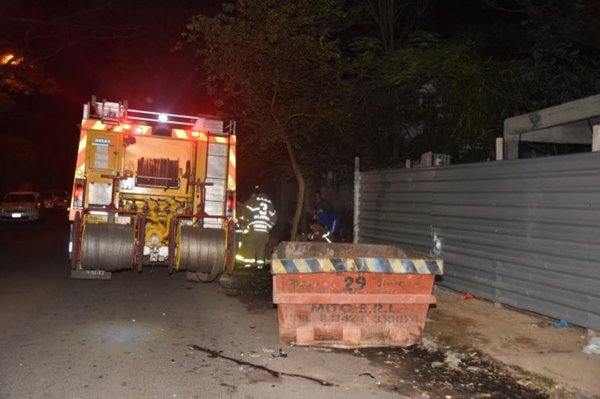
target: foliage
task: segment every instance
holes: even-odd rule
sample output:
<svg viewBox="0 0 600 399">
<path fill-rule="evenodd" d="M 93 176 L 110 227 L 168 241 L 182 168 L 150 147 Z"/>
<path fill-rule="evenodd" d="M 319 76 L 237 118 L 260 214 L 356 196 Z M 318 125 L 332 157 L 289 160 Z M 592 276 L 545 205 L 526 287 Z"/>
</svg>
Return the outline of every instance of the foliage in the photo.
<svg viewBox="0 0 600 399">
<path fill-rule="evenodd" d="M 450 153 L 454 162 L 469 162 L 487 160 L 494 151 L 494 137 L 502 135 L 502 123 L 505 118 L 594 94 L 600 91 L 600 76 L 597 72 L 600 66 L 599 43 L 584 15 L 591 2 L 580 0 L 574 2 L 526 0 L 486 0 L 476 7 L 467 1 L 457 0 L 451 4 L 431 4 L 446 12 L 442 15 L 423 15 L 416 25 L 429 26 L 431 30 L 414 32 L 391 52 L 384 36 L 373 29 L 370 35 L 353 38 L 351 49 L 353 53 L 352 70 L 356 75 L 361 107 L 355 111 L 357 118 L 371 134 L 363 139 L 372 143 L 368 151 L 360 150 L 365 164 L 372 167 L 399 166 L 407 158 L 417 159 L 421 153 L 428 151 Z M 375 18 L 372 22 L 374 28 L 382 24 Z M 444 32 L 443 36 L 432 33 L 437 28 Z M 393 0 L 377 3 L 396 4 Z M 454 10 L 454 17 L 446 16 Z"/>
<path fill-rule="evenodd" d="M 0 111 L 6 110 L 13 105 L 14 96 L 19 95 L 30 95 L 37 92 L 44 93 L 52 93 L 55 89 L 55 82 L 41 69 L 37 63 L 20 56 L 7 49 L 0 49 L 0 87 Z"/>
<path fill-rule="evenodd" d="M 370 15 L 373 34 L 378 39 L 384 54 L 389 54 L 401 47 L 410 34 L 416 30 L 422 18 L 430 4 L 431 0 L 407 0 L 403 1 L 391 0 L 365 0 L 366 14 Z"/>
<path fill-rule="evenodd" d="M 422 134 L 415 137 L 414 142 L 418 154 L 428 151 L 447 153 L 456 161 L 460 162 L 485 159 L 490 156 L 490 150 L 501 126 L 511 99 L 510 94 L 514 88 L 510 84 L 511 79 L 509 65 L 482 59 L 468 41 L 440 41 L 435 36 L 427 34 L 415 34 L 406 47 L 396 52 L 389 58 L 386 78 L 392 85 L 397 86 L 407 95 L 415 99 L 412 108 L 422 123 Z"/>
<path fill-rule="evenodd" d="M 312 0 L 240 0 L 236 3 L 224 5 L 222 12 L 214 16 L 198 15 L 191 19 L 184 34 L 186 40 L 196 44 L 209 92 L 215 96 L 216 102 L 240 122 L 240 152 L 251 149 L 253 157 L 269 161 L 270 167 L 282 165 L 276 161 L 285 152 L 290 160 L 286 170 L 292 170 L 298 182 L 299 189 L 292 233 L 294 237 L 301 213 L 305 176 L 316 170 L 326 145 L 337 132 L 329 121 L 344 113 L 345 105 L 343 101 L 346 84 L 343 78 L 343 61 L 337 40 L 333 36 L 331 27 L 345 14 L 341 2 Z"/>
<path fill-rule="evenodd" d="M 600 76 L 597 71 L 600 67 L 600 43 L 593 39 L 585 22 L 586 7 L 584 2 L 580 0 L 569 2 L 554 0 L 547 1 L 523 0 L 521 10 L 524 15 L 521 21 L 522 34 L 527 40 L 515 41 L 510 48 L 520 59 L 514 70 L 525 89 L 526 97 L 523 102 L 526 106 L 524 113 L 595 94 L 600 91 Z"/>
</svg>

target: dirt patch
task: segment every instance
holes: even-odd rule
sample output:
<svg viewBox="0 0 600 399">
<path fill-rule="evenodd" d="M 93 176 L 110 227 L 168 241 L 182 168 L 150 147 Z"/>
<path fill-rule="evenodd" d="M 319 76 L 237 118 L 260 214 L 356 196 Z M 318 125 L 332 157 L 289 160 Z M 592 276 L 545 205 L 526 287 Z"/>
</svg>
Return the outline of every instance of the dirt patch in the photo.
<svg viewBox="0 0 600 399">
<path fill-rule="evenodd" d="M 362 349 L 353 351 L 358 356 L 366 356 L 376 368 L 382 367 L 388 370 L 386 380 L 394 382 L 380 385 L 383 389 L 401 392 L 406 395 L 432 399 L 491 398 L 534 399 L 546 399 L 550 397 L 535 379 L 529 378 L 519 370 L 501 365 L 479 352 L 473 350 L 467 353 L 457 352 L 450 349 L 442 350 L 429 346 L 413 346 L 406 348 Z"/>
</svg>

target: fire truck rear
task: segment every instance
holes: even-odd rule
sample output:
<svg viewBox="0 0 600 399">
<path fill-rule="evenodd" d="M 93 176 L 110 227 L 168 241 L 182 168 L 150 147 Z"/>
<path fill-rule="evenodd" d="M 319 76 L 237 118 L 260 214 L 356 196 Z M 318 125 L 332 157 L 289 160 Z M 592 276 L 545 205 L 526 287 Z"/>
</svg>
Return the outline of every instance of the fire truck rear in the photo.
<svg viewBox="0 0 600 399">
<path fill-rule="evenodd" d="M 212 116 L 190 116 L 129 109 L 126 102 L 99 102 L 92 96 L 92 101 L 84 106 L 69 217 L 71 224 L 69 250 L 72 277 L 109 279 L 112 272 L 135 269 L 140 273 L 144 266 L 166 266 L 169 272 L 186 270 L 188 279 L 198 281 L 211 281 L 226 269 L 231 270 L 234 262 L 235 162 L 235 122 L 226 123 Z"/>
</svg>

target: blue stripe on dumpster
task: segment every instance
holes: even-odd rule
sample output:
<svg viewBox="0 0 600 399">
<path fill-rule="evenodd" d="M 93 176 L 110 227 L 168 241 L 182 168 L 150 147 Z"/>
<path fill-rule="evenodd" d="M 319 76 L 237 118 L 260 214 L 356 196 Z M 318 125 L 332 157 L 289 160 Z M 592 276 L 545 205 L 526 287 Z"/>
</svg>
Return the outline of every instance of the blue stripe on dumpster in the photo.
<svg viewBox="0 0 600 399">
<path fill-rule="evenodd" d="M 282 264 L 286 272 L 293 273 L 298 272 L 298 270 L 293 260 L 282 260 Z"/>
<path fill-rule="evenodd" d="M 391 263 L 389 259 L 381 259 L 381 272 L 388 273 L 392 273 L 393 271 L 393 269 Z"/>
<path fill-rule="evenodd" d="M 407 274 L 408 273 L 416 273 L 417 271 L 417 270 L 414 264 L 411 260 L 402 260 L 402 264 Z"/>
<path fill-rule="evenodd" d="M 336 271 L 346 271 L 347 269 L 347 265 L 339 258 L 330 258 L 331 261 Z"/>
<path fill-rule="evenodd" d="M 305 260 L 311 272 L 318 272 L 323 271 L 323 269 L 318 259 L 310 258 L 309 258 Z"/>
<path fill-rule="evenodd" d="M 439 272 L 439 269 L 434 261 L 426 261 L 425 263 L 430 273 L 435 274 Z"/>
<path fill-rule="evenodd" d="M 378 272 L 382 272 L 382 263 L 381 259 L 375 258 L 372 263 L 373 267 L 373 269 L 372 271 Z"/>
<path fill-rule="evenodd" d="M 369 270 L 367 262 L 362 258 L 357 258 L 356 257 L 355 262 L 357 269 L 357 271 L 361 271 L 368 272 Z"/>
</svg>

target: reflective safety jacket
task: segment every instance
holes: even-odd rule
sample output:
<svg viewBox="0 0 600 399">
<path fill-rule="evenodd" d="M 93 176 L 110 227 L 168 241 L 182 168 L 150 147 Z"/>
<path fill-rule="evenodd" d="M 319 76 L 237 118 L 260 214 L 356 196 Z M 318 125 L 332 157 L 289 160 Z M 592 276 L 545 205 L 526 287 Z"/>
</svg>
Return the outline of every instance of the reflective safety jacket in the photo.
<svg viewBox="0 0 600 399">
<path fill-rule="evenodd" d="M 256 192 L 245 204 L 244 212 L 242 217 L 247 223 L 248 228 L 252 231 L 257 232 L 269 232 L 275 224 L 277 220 L 277 213 L 270 199 L 263 193 L 256 194 Z"/>
</svg>

